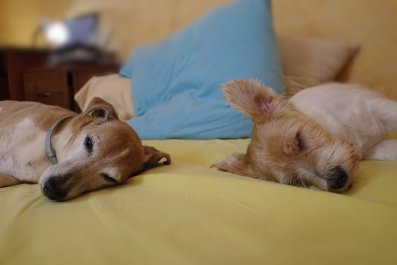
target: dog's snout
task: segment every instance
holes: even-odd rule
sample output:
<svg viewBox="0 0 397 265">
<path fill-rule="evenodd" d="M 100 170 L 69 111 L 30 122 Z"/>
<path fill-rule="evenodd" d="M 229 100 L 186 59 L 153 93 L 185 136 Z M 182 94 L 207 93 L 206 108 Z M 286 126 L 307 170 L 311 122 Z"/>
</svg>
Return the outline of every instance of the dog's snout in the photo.
<svg viewBox="0 0 397 265">
<path fill-rule="evenodd" d="M 338 167 L 333 168 L 331 172 L 328 177 L 329 181 L 330 188 L 333 190 L 338 190 L 342 188 L 347 184 L 348 180 L 348 176 L 347 174 L 341 167 L 337 166 Z"/>
<path fill-rule="evenodd" d="M 66 194 L 66 192 L 62 190 L 62 188 L 61 187 L 63 183 L 62 179 L 58 180 L 57 178 L 53 177 L 51 178 L 49 178 L 45 183 L 42 189 L 44 195 L 51 200 L 58 201 L 59 201 L 65 198 Z"/>
</svg>

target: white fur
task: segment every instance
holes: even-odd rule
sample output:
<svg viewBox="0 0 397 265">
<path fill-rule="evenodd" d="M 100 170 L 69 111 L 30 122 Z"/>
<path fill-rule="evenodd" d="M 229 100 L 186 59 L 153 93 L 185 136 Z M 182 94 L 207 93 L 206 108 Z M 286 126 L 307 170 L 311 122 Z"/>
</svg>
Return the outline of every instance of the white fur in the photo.
<svg viewBox="0 0 397 265">
<path fill-rule="evenodd" d="M 364 158 L 364 159 L 369 160 L 388 160 L 397 161 L 397 151 L 396 153 L 397 147 L 397 140 L 384 140 L 372 148 L 369 153 L 368 152 Z"/>
<path fill-rule="evenodd" d="M 3 128 L 2 138 L 3 137 L 8 140 L 0 141 L 0 172 L 13 176 L 21 180 L 30 182 L 37 181 L 39 176 L 44 169 L 48 167 L 50 163 L 45 159 L 44 152 L 38 152 L 38 150 L 43 150 L 44 146 L 44 141 L 46 132 L 39 130 L 36 124 L 32 120 L 25 118 L 14 128 Z"/>
<path fill-rule="evenodd" d="M 301 112 L 312 118 L 323 127 L 347 142 L 353 143 L 358 153 L 365 158 L 373 158 L 397 160 L 397 144 L 390 145 L 391 142 L 385 142 L 379 145 L 383 140 L 385 133 L 397 129 L 397 103 L 391 100 L 385 99 L 380 95 L 357 85 L 347 84 L 332 83 L 306 89 L 293 96 L 290 100 Z M 380 155 L 384 152 L 388 154 Z"/>
</svg>

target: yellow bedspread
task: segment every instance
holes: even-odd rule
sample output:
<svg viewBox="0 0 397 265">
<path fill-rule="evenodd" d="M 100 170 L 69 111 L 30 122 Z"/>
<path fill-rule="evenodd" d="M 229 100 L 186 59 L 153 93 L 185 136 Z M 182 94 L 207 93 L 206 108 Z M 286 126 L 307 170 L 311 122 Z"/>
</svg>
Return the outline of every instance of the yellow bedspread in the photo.
<svg viewBox="0 0 397 265">
<path fill-rule="evenodd" d="M 145 141 L 145 143 L 171 153 L 173 165 L 151 170 L 130 180 L 126 185 L 91 193 L 65 203 L 54 203 L 43 198 L 37 185 L 22 185 L 0 189 L 0 264 L 115 264 L 310 264 L 397 264 L 397 162 L 381 162 L 369 161 L 360 163 L 360 180 L 348 194 L 342 195 L 250 179 L 210 169 L 209 165 L 236 151 L 243 151 L 249 140 L 219 140 L 203 141 L 181 140 Z"/>
</svg>

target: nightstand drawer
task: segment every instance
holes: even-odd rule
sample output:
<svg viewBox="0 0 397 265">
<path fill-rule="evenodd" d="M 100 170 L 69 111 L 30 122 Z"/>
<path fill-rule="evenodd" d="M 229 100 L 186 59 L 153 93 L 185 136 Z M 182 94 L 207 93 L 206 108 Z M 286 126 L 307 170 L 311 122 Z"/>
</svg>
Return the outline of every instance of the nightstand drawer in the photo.
<svg viewBox="0 0 397 265">
<path fill-rule="evenodd" d="M 68 85 L 68 79 L 67 72 L 63 71 L 52 70 L 40 71 L 34 70 L 32 71 L 27 71 L 24 75 L 24 79 L 25 99 L 29 101 L 34 101 L 41 102 L 45 104 L 56 105 L 66 108 L 70 108 L 70 89 Z"/>
<path fill-rule="evenodd" d="M 56 105 L 75 111 L 79 110 L 73 99 L 74 94 L 92 77 L 96 75 L 100 75 L 117 72 L 118 66 L 115 64 L 99 64 L 93 65 L 87 64 L 63 65 L 46 66 L 38 68 L 29 69 L 23 73 L 24 99 L 30 101 L 35 101 L 51 105 Z"/>
</svg>

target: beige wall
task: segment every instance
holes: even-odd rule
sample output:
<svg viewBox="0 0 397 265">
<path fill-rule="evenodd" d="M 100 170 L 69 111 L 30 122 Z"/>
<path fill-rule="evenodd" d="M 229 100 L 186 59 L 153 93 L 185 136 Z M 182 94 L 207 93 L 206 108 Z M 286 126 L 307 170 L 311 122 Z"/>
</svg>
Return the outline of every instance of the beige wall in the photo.
<svg viewBox="0 0 397 265">
<path fill-rule="evenodd" d="M 380 91 L 397 100 L 397 0 L 391 0 L 298 0 L 274 0 L 274 12 L 276 31 L 291 35 L 304 36 L 314 36 L 324 38 L 349 41 L 355 43 L 361 44 L 362 48 L 360 53 L 356 58 L 350 77 L 350 81 L 364 84 Z"/>
<path fill-rule="evenodd" d="M 51 19 L 59 19 L 63 17 L 65 11 L 71 1 L 65 0 L 58 1 L 58 0 L 50 1 L 52 0 L 0 0 L 0 45 L 9 45 L 26 46 L 31 44 L 32 38 L 32 34 L 39 24 L 42 17 L 45 17 Z"/>
<path fill-rule="evenodd" d="M 74 0 L 69 9 L 68 14 L 71 15 L 82 13 L 96 9 L 100 11 L 105 31 L 104 36 L 108 35 L 110 31 L 115 37 L 112 45 L 124 56 L 130 53 L 131 47 L 159 40 L 165 37 L 169 34 L 180 28 L 188 22 L 193 20 L 206 11 L 222 3 L 228 2 L 230 0 L 120 0 L 116 1 L 108 0 L 88 0 L 84 1 Z"/>
<path fill-rule="evenodd" d="M 113 35 L 113 46 L 123 55 L 128 54 L 132 47 L 141 44 L 159 40 L 184 25 L 188 22 L 193 20 L 206 11 L 222 3 L 230 2 L 228 0 L 0 0 L 0 44 L 25 46 L 31 43 L 32 34 L 39 24 L 42 18 L 46 18 L 55 20 L 59 20 L 89 12 L 96 11 L 100 13 L 103 30 L 102 37 L 106 40 L 106 36 Z"/>
<path fill-rule="evenodd" d="M 358 43 L 362 45 L 362 49 L 352 69 L 351 81 L 365 84 L 385 93 L 397 100 L 397 54 L 395 46 L 397 42 L 397 0 L 273 0 L 273 9 L 276 31 L 284 34 L 300 36 L 310 36 Z M 97 11 L 101 13 L 104 30 L 102 36 L 106 36 L 111 32 L 115 36 L 111 45 L 125 57 L 129 52 L 131 47 L 160 39 L 191 21 L 209 9 L 229 0 L 0 0 L 0 43 L 12 45 L 29 45 L 31 41 L 31 35 L 42 17 L 53 19 L 59 19 L 91 11 Z"/>
</svg>

